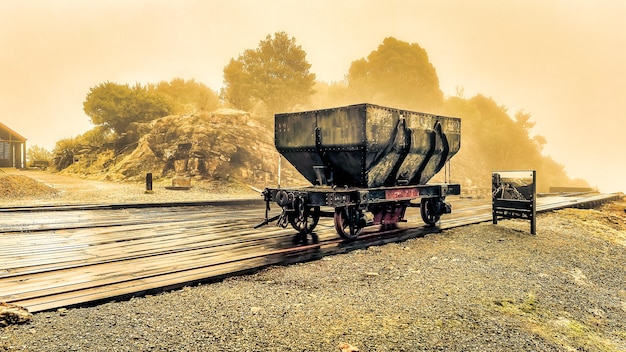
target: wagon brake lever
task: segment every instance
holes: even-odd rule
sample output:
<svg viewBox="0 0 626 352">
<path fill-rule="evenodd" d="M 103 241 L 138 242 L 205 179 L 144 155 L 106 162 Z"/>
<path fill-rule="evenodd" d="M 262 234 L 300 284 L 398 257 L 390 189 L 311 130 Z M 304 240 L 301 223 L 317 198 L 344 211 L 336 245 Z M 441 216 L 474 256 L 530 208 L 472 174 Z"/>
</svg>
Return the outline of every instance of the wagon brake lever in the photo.
<svg viewBox="0 0 626 352">
<path fill-rule="evenodd" d="M 267 218 L 262 222 L 254 226 L 254 229 L 256 229 L 263 226 L 267 225 L 271 222 L 275 221 L 282 215 L 277 215 L 271 218 Z"/>
</svg>

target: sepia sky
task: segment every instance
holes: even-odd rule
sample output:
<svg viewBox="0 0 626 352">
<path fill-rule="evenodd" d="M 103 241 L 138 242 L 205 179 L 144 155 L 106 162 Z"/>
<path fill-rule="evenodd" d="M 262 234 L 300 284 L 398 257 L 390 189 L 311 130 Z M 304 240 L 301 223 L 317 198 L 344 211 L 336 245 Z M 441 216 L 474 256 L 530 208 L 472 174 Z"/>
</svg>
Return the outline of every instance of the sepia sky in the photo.
<svg viewBox="0 0 626 352">
<path fill-rule="evenodd" d="M 342 80 L 352 61 L 365 57 L 389 36 L 424 47 L 437 71 L 445 95 L 457 95 L 457 87 L 462 87 L 466 98 L 482 93 L 507 107 L 511 116 L 522 109 L 537 123 L 532 133 L 545 136 L 548 143 L 543 152 L 564 165 L 570 177 L 583 178 L 604 192 L 626 191 L 624 153 L 626 146 L 626 1 L 608 0 L 436 0 L 326 0 L 308 1 L 286 0 L 1 0 L 0 5 L 0 121 L 28 138 L 27 146 L 37 145 L 51 150 L 58 139 L 80 135 L 93 127 L 81 107 L 89 88 L 108 81 L 118 83 L 154 83 L 175 78 L 195 79 L 218 91 L 222 86 L 224 65 L 247 49 L 255 49 L 266 35 L 284 31 L 302 47 L 318 79 L 329 82 Z"/>
</svg>

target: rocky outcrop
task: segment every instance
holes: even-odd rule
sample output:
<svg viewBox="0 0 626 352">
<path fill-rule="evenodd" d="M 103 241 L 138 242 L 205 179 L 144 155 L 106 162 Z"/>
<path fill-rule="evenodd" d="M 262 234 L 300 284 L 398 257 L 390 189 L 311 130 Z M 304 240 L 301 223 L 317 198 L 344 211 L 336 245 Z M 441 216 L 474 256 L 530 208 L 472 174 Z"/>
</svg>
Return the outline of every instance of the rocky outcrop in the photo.
<svg viewBox="0 0 626 352">
<path fill-rule="evenodd" d="M 132 127 L 140 137 L 134 150 L 115 162 L 112 172 L 127 180 L 140 180 L 150 171 L 156 178 L 163 177 L 171 178 L 179 176 L 192 177 L 196 179 L 247 183 L 259 187 L 275 184 L 277 179 L 277 163 L 279 155 L 274 147 L 273 132 L 261 124 L 258 118 L 244 111 L 228 109 L 223 109 L 210 113 L 203 113 L 180 116 L 167 116 L 146 124 L 139 124 Z M 302 179 L 295 170 L 288 167 L 283 172 L 282 178 L 302 183 Z"/>
<path fill-rule="evenodd" d="M 0 302 L 0 327 L 4 327 L 13 324 L 20 324 L 28 322 L 32 320 L 32 315 L 27 309 L 20 306 L 8 303 Z"/>
</svg>

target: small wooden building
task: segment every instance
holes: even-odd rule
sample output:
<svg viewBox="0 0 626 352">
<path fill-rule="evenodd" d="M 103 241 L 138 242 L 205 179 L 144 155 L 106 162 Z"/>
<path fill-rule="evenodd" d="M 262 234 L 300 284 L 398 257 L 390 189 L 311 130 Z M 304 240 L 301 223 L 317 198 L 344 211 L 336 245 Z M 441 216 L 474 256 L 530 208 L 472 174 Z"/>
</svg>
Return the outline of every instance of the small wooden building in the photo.
<svg viewBox="0 0 626 352">
<path fill-rule="evenodd" d="M 0 167 L 7 167 L 24 168 L 26 164 L 26 138 L 11 129 L 7 126 L 0 122 Z"/>
</svg>

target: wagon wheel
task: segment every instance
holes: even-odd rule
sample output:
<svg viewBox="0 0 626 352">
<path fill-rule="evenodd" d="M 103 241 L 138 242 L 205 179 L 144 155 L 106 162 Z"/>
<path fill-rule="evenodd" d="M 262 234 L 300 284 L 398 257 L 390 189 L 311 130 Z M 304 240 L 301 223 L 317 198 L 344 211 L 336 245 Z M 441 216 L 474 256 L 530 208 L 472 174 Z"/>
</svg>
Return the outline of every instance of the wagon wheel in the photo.
<svg viewBox="0 0 626 352">
<path fill-rule="evenodd" d="M 297 213 L 291 214 L 288 216 L 289 222 L 295 230 L 296 230 L 302 235 L 306 235 L 312 232 L 317 225 L 320 217 L 320 206 L 315 206 L 317 207 L 307 208 L 304 212 L 304 217 L 300 218 Z"/>
<path fill-rule="evenodd" d="M 364 227 L 359 227 L 357 221 L 357 210 L 353 207 L 340 207 L 335 209 L 334 220 L 335 228 L 338 234 L 343 238 L 349 240 L 355 240 L 361 233 Z"/>
<path fill-rule="evenodd" d="M 422 198 L 421 201 L 420 210 L 422 218 L 425 223 L 430 226 L 434 226 L 439 220 L 441 214 L 437 210 L 437 200 L 434 198 Z"/>
</svg>

